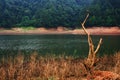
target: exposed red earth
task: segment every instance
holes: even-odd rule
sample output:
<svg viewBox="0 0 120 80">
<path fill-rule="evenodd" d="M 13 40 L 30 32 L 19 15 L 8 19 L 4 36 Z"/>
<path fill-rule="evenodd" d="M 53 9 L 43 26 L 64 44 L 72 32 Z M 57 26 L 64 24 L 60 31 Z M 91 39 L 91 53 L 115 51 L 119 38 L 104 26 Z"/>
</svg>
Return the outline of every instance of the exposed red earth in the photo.
<svg viewBox="0 0 120 80">
<path fill-rule="evenodd" d="M 107 28 L 105 27 L 93 27 L 91 28 L 87 28 L 87 31 L 92 35 L 120 35 L 120 28 L 116 27 Z M 80 29 L 76 29 L 72 31 L 74 32 L 72 33 L 77 34 L 85 34 L 83 30 L 82 29 L 78 30 Z"/>
<path fill-rule="evenodd" d="M 3 28 L 0 28 L 0 35 L 23 35 L 38 34 L 79 34 L 84 35 L 85 34 L 83 30 L 84 29 L 77 29 L 71 30 L 63 27 L 53 28 L 47 29 L 43 27 L 39 27 L 41 28 L 36 28 L 32 30 L 24 30 L 20 28 L 13 28 L 8 30 Z M 94 27 L 90 28 L 87 28 L 87 31 L 92 35 L 120 35 L 120 28 L 118 27 L 108 27 L 110 28 L 106 27 Z"/>
</svg>

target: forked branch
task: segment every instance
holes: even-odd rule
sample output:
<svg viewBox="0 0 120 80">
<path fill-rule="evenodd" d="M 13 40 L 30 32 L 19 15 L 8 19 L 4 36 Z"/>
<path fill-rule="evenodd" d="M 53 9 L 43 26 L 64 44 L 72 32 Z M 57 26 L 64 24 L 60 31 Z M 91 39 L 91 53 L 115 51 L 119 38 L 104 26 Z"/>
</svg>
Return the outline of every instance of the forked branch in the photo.
<svg viewBox="0 0 120 80">
<path fill-rule="evenodd" d="M 100 38 L 99 42 L 96 49 L 94 51 L 94 45 L 91 37 L 90 34 L 86 29 L 84 25 L 85 25 L 87 18 L 88 20 L 89 15 L 88 13 L 84 21 L 82 22 L 84 23 L 81 23 L 83 29 L 86 34 L 87 34 L 88 38 L 89 49 L 89 53 L 87 59 L 85 60 L 85 64 L 86 70 L 90 73 L 91 73 L 91 69 L 92 69 L 96 61 L 96 54 L 98 51 L 100 47 L 102 42 L 102 38 Z"/>
<path fill-rule="evenodd" d="M 85 19 L 82 24 L 81 24 L 84 31 L 87 35 L 89 35 L 88 31 L 85 29 L 84 25 L 86 21 L 89 16 L 89 15 L 88 13 Z"/>
</svg>

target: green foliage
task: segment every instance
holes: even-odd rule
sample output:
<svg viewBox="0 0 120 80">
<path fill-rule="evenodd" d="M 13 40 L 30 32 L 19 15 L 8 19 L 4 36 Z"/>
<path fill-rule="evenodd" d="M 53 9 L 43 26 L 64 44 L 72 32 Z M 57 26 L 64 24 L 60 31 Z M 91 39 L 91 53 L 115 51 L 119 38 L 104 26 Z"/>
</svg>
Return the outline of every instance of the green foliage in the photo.
<svg viewBox="0 0 120 80">
<path fill-rule="evenodd" d="M 94 25 L 95 27 L 95 25 L 100 26 L 119 26 L 120 24 L 119 20 L 120 22 L 120 9 L 119 11 L 120 6 L 117 6 L 120 4 L 120 0 L 93 0 L 92 4 L 88 7 L 89 10 L 91 15 L 93 15 L 93 16 L 89 18 L 87 25 L 92 26 Z"/>
<path fill-rule="evenodd" d="M 33 30 L 36 29 L 32 26 L 29 26 L 25 27 L 27 26 L 25 26 L 19 27 L 25 31 L 29 30 Z"/>
<path fill-rule="evenodd" d="M 84 16 L 88 11 L 91 15 L 87 23 L 87 26 L 111 26 L 116 25 L 116 26 L 120 25 L 120 8 L 119 3 L 120 5 L 120 0 L 0 0 L 0 27 L 5 27 L 7 28 L 16 26 L 20 27 L 21 26 L 29 26 L 42 27 L 40 26 L 49 27 L 55 27 L 60 26 L 71 27 L 73 28 L 80 25 L 80 22 L 83 21 L 84 17 Z"/>
</svg>

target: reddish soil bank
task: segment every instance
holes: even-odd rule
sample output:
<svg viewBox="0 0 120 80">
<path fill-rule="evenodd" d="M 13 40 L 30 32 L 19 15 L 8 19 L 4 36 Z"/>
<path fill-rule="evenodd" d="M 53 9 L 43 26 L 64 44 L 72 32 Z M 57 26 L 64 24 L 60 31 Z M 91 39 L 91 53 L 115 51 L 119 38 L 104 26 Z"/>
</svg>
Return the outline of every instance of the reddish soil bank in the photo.
<svg viewBox="0 0 120 80">
<path fill-rule="evenodd" d="M 44 28 L 37 28 L 33 30 L 24 30 L 20 28 L 15 28 L 7 30 L 2 28 L 1 30 L 0 28 L 0 35 L 24 35 L 39 34 L 79 34 L 84 35 L 85 34 L 83 30 L 84 29 L 78 29 L 70 30 L 66 28 L 62 27 L 58 27 L 57 29 L 53 28 L 48 29 Z M 87 31 L 92 35 L 120 35 L 120 28 L 118 27 L 111 27 L 109 28 L 105 27 L 94 27 L 90 28 L 87 28 Z"/>
<path fill-rule="evenodd" d="M 92 35 L 120 35 L 120 28 L 116 27 L 107 28 L 105 27 L 93 27 L 91 28 L 87 28 L 87 31 Z M 72 33 L 77 34 L 85 34 L 83 30 L 81 29 L 76 29 L 72 31 L 74 32 Z"/>
</svg>

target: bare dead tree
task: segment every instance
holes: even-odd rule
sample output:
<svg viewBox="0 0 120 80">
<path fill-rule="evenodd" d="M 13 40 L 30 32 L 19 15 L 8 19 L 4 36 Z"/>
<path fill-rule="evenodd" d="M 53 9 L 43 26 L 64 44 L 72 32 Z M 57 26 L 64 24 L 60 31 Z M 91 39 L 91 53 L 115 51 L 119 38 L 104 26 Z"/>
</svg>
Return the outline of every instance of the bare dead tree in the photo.
<svg viewBox="0 0 120 80">
<path fill-rule="evenodd" d="M 91 70 L 92 70 L 94 65 L 96 62 L 96 54 L 98 51 L 100 47 L 102 42 L 102 38 L 100 38 L 99 42 L 96 49 L 95 50 L 94 45 L 91 37 L 90 34 L 86 29 L 84 25 L 85 25 L 85 23 L 89 16 L 89 15 L 88 13 L 84 21 L 82 22 L 84 23 L 81 23 L 83 29 L 86 34 L 87 34 L 88 38 L 89 49 L 89 53 L 87 58 L 84 63 L 85 67 L 87 71 L 87 72 L 91 74 Z"/>
</svg>

